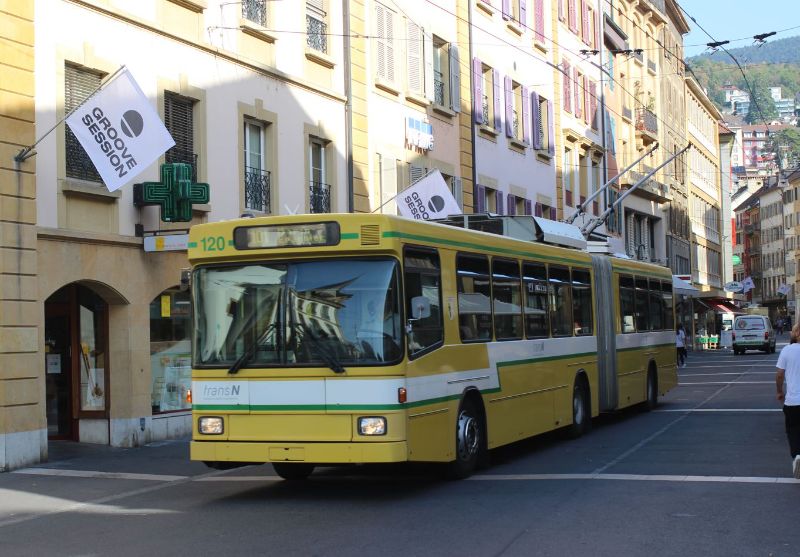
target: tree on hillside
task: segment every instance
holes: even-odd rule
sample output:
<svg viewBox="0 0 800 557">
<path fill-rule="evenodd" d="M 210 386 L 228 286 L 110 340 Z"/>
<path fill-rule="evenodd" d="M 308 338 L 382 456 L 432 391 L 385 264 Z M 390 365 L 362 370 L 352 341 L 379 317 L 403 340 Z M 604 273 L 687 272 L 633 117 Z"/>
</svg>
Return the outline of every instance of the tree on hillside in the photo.
<svg viewBox="0 0 800 557">
<path fill-rule="evenodd" d="M 750 83 L 752 87 L 750 94 L 750 108 L 745 120 L 748 124 L 754 124 L 763 123 L 764 120 L 769 121 L 776 118 L 778 114 L 766 82 L 760 79 L 756 80 L 751 79 Z"/>
<path fill-rule="evenodd" d="M 767 147 L 767 152 L 772 152 L 778 154 L 784 153 L 790 168 L 795 167 L 800 159 L 800 128 L 787 128 L 779 131 L 770 133 L 769 140 Z"/>
</svg>

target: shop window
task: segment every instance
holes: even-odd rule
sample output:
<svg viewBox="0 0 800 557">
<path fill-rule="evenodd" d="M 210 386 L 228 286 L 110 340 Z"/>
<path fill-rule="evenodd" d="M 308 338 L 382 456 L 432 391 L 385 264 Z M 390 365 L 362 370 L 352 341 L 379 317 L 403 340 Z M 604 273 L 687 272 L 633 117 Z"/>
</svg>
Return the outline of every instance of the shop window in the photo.
<svg viewBox="0 0 800 557">
<path fill-rule="evenodd" d="M 168 288 L 150 303 L 150 350 L 152 377 L 151 402 L 153 414 L 190 409 L 190 405 L 187 401 L 187 392 L 191 384 L 190 300 L 190 293 Z"/>
</svg>

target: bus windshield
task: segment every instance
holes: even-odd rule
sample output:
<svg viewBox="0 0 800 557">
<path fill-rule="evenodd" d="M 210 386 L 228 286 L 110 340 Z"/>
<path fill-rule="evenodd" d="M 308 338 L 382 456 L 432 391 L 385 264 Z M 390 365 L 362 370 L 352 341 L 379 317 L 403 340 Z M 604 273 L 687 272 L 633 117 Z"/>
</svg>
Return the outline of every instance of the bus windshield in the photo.
<svg viewBox="0 0 800 557">
<path fill-rule="evenodd" d="M 342 259 L 305 262 L 267 263 L 197 268 L 193 280 L 194 310 L 194 363 L 196 367 L 235 367 L 325 366 L 333 369 L 348 365 L 377 365 L 396 362 L 403 354 L 401 312 L 398 264 L 394 259 Z"/>
</svg>

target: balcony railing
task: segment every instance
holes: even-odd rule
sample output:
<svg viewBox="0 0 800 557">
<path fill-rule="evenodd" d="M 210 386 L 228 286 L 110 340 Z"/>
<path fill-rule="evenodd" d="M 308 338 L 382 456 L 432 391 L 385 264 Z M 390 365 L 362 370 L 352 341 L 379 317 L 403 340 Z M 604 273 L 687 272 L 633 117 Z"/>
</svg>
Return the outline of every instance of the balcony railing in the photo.
<svg viewBox="0 0 800 557">
<path fill-rule="evenodd" d="M 266 18 L 266 4 L 267 0 L 242 0 L 241 4 L 242 8 L 242 16 L 243 18 L 256 23 L 265 28 L 267 23 Z"/>
<path fill-rule="evenodd" d="M 489 100 L 488 96 L 484 95 L 482 100 L 483 122 L 486 125 L 490 126 L 493 124 L 489 120 Z"/>
<path fill-rule="evenodd" d="M 309 48 L 319 51 L 323 53 L 327 53 L 327 24 L 323 21 L 310 15 L 306 15 L 307 25 L 307 44 Z"/>
<path fill-rule="evenodd" d="M 445 104 L 445 86 L 442 72 L 434 70 L 434 101 L 437 105 L 444 106 Z"/>
<path fill-rule="evenodd" d="M 331 186 L 328 184 L 312 181 L 310 184 L 309 196 L 310 202 L 310 213 L 331 213 Z"/>
<path fill-rule="evenodd" d="M 192 166 L 192 172 L 191 179 L 193 183 L 197 183 L 197 175 L 198 155 L 189 151 L 174 147 L 165 152 L 165 163 L 184 163 Z"/>
<path fill-rule="evenodd" d="M 645 108 L 638 108 L 636 111 L 636 130 L 642 132 L 649 134 L 655 139 L 657 139 L 658 127 L 657 122 L 657 118 L 654 112 Z"/>
<path fill-rule="evenodd" d="M 517 139 L 521 137 L 520 130 L 520 120 L 518 112 L 514 109 L 512 113 L 513 114 L 512 119 L 512 127 L 513 137 Z"/>
<path fill-rule="evenodd" d="M 245 167 L 244 177 L 245 181 L 245 208 L 269 214 L 271 213 L 270 196 L 270 172 L 265 170 L 251 167 Z"/>
</svg>

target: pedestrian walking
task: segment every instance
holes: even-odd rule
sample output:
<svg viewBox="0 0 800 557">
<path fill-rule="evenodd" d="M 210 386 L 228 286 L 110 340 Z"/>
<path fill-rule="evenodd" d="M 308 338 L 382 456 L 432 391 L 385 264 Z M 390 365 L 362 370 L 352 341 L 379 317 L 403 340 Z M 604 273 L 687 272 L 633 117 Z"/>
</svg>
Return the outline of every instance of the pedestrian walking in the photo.
<svg viewBox="0 0 800 557">
<path fill-rule="evenodd" d="M 778 335 L 782 335 L 783 333 L 784 325 L 784 321 L 781 317 L 776 320 L 775 327 Z"/>
<path fill-rule="evenodd" d="M 796 324 L 790 332 L 790 343 L 781 350 L 777 364 L 776 380 L 777 400 L 783 403 L 783 410 L 785 421 L 785 427 L 792 460 L 792 472 L 794 478 L 800 479 L 800 342 L 800 324 Z"/>
<path fill-rule="evenodd" d="M 684 330 L 683 324 L 679 324 L 676 329 L 676 343 L 677 357 L 678 367 L 683 368 L 686 364 L 687 353 L 686 348 L 686 336 Z"/>
</svg>

